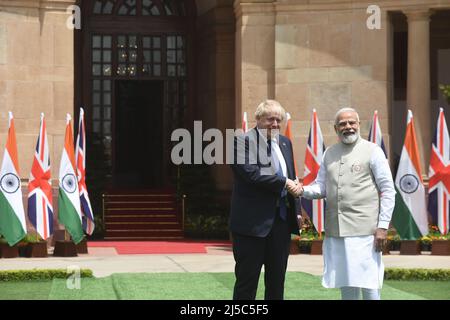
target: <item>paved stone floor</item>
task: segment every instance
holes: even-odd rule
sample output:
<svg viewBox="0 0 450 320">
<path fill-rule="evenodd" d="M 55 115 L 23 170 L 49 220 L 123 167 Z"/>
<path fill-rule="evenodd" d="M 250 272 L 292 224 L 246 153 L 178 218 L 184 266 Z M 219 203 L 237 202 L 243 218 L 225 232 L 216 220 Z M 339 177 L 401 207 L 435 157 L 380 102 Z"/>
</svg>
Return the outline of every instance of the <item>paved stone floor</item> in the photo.
<svg viewBox="0 0 450 320">
<path fill-rule="evenodd" d="M 66 268 L 70 266 L 76 266 L 93 270 L 94 276 L 99 277 L 107 276 L 113 273 L 146 272 L 234 272 L 234 259 L 230 248 L 222 247 L 208 247 L 208 252 L 204 254 L 145 254 L 119 255 L 114 248 L 89 248 L 89 254 L 81 254 L 77 257 L 54 257 L 50 255 L 46 258 L 24 258 L 0 259 L 0 270 L 12 270 L 40 268 Z M 450 269 L 450 256 L 434 256 L 425 253 L 421 255 L 411 256 L 399 255 L 397 251 L 389 255 L 384 256 L 383 260 L 386 267 L 414 268 L 443 268 Z M 289 256 L 288 271 L 300 271 L 316 275 L 322 275 L 323 261 L 321 255 L 298 254 Z"/>
</svg>

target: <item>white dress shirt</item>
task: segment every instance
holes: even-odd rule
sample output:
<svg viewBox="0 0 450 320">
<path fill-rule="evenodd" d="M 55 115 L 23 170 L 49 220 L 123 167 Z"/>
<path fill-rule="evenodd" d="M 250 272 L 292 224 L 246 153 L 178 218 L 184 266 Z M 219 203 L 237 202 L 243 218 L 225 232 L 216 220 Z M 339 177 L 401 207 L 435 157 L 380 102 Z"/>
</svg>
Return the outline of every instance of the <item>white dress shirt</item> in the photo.
<svg viewBox="0 0 450 320">
<path fill-rule="evenodd" d="M 285 185 L 286 187 L 288 177 L 287 172 L 287 165 L 278 143 L 279 141 L 276 137 L 272 137 L 271 139 L 271 143 L 272 157 L 276 156 L 279 164 L 280 164 L 282 171 L 283 175 L 286 179 L 286 181 Z M 266 141 L 267 141 L 267 137 L 263 135 L 261 131 L 258 130 L 260 137 L 261 137 Z M 274 152 L 276 153 L 274 155 L 273 151 Z"/>
</svg>

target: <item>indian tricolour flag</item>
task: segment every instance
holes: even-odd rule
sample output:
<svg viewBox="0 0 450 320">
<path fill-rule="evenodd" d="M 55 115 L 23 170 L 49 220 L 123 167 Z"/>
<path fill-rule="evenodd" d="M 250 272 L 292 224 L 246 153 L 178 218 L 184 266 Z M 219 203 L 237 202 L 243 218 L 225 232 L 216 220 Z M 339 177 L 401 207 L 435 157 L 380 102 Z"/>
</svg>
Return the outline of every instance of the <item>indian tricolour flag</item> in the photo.
<svg viewBox="0 0 450 320">
<path fill-rule="evenodd" d="M 248 125 L 247 112 L 245 112 L 243 113 L 242 124 L 242 129 L 245 134 L 248 130 Z"/>
<path fill-rule="evenodd" d="M 412 112 L 408 110 L 407 126 L 404 144 L 402 151 L 399 165 L 395 181 L 395 185 L 397 193 L 395 206 L 392 221 L 395 228 L 402 239 L 416 239 L 428 233 L 427 209 L 425 203 L 425 192 L 422 179 L 419 157 L 419 153 L 417 145 Z"/>
<path fill-rule="evenodd" d="M 6 147 L 4 153 L 0 176 L 0 234 L 2 234 L 10 246 L 14 245 L 26 236 L 26 223 L 22 197 L 21 184 L 19 171 L 17 145 L 16 140 L 13 116 L 9 111 L 9 126 Z"/>
<path fill-rule="evenodd" d="M 285 136 L 290 139 L 290 140 L 292 144 L 294 143 L 292 131 L 291 125 L 292 127 L 291 120 L 291 115 L 288 113 L 286 113 L 286 123 Z M 294 164 L 295 174 L 297 178 L 298 176 L 298 171 L 295 159 L 294 157 Z"/>
<path fill-rule="evenodd" d="M 65 141 L 61 159 L 59 175 L 58 221 L 63 224 L 71 236 L 74 243 L 78 244 L 84 237 L 82 225 L 82 216 L 80 202 L 78 183 L 76 172 L 73 137 L 71 122 L 71 116 L 67 113 L 67 119 L 65 137 Z"/>
</svg>

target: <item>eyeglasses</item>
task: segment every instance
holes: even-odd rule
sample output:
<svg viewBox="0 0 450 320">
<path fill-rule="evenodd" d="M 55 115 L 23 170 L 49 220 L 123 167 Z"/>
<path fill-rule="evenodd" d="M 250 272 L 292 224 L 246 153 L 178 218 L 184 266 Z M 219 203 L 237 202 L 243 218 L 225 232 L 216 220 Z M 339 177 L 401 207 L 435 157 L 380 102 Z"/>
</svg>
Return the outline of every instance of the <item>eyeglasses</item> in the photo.
<svg viewBox="0 0 450 320">
<path fill-rule="evenodd" d="M 351 126 L 352 127 L 356 126 L 358 123 L 358 121 L 354 120 L 346 120 L 348 121 L 343 120 L 345 121 L 340 121 L 338 124 L 339 127 L 343 127 L 342 128 L 347 126 L 347 124 Z"/>
</svg>

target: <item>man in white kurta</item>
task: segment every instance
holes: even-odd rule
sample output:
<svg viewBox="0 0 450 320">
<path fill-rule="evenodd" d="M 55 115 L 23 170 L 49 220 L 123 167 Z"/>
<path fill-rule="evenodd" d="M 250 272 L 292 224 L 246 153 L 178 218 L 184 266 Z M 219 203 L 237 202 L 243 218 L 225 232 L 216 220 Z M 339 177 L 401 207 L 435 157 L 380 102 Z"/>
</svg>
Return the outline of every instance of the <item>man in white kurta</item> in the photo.
<svg viewBox="0 0 450 320">
<path fill-rule="evenodd" d="M 315 182 L 311 185 L 303 187 L 302 196 L 309 199 L 326 198 L 325 229 L 325 239 L 323 245 L 324 269 L 322 285 L 327 288 L 341 288 L 342 299 L 359 299 L 362 291 L 363 299 L 372 300 L 380 300 L 380 290 L 382 286 L 384 273 L 384 266 L 382 260 L 382 250 L 387 240 L 387 231 L 395 203 L 395 191 L 392 176 L 388 162 L 382 150 L 375 144 L 361 138 L 359 132 L 359 117 L 356 111 L 350 108 L 343 108 L 337 112 L 335 120 L 335 129 L 340 141 L 326 150 Z"/>
</svg>

